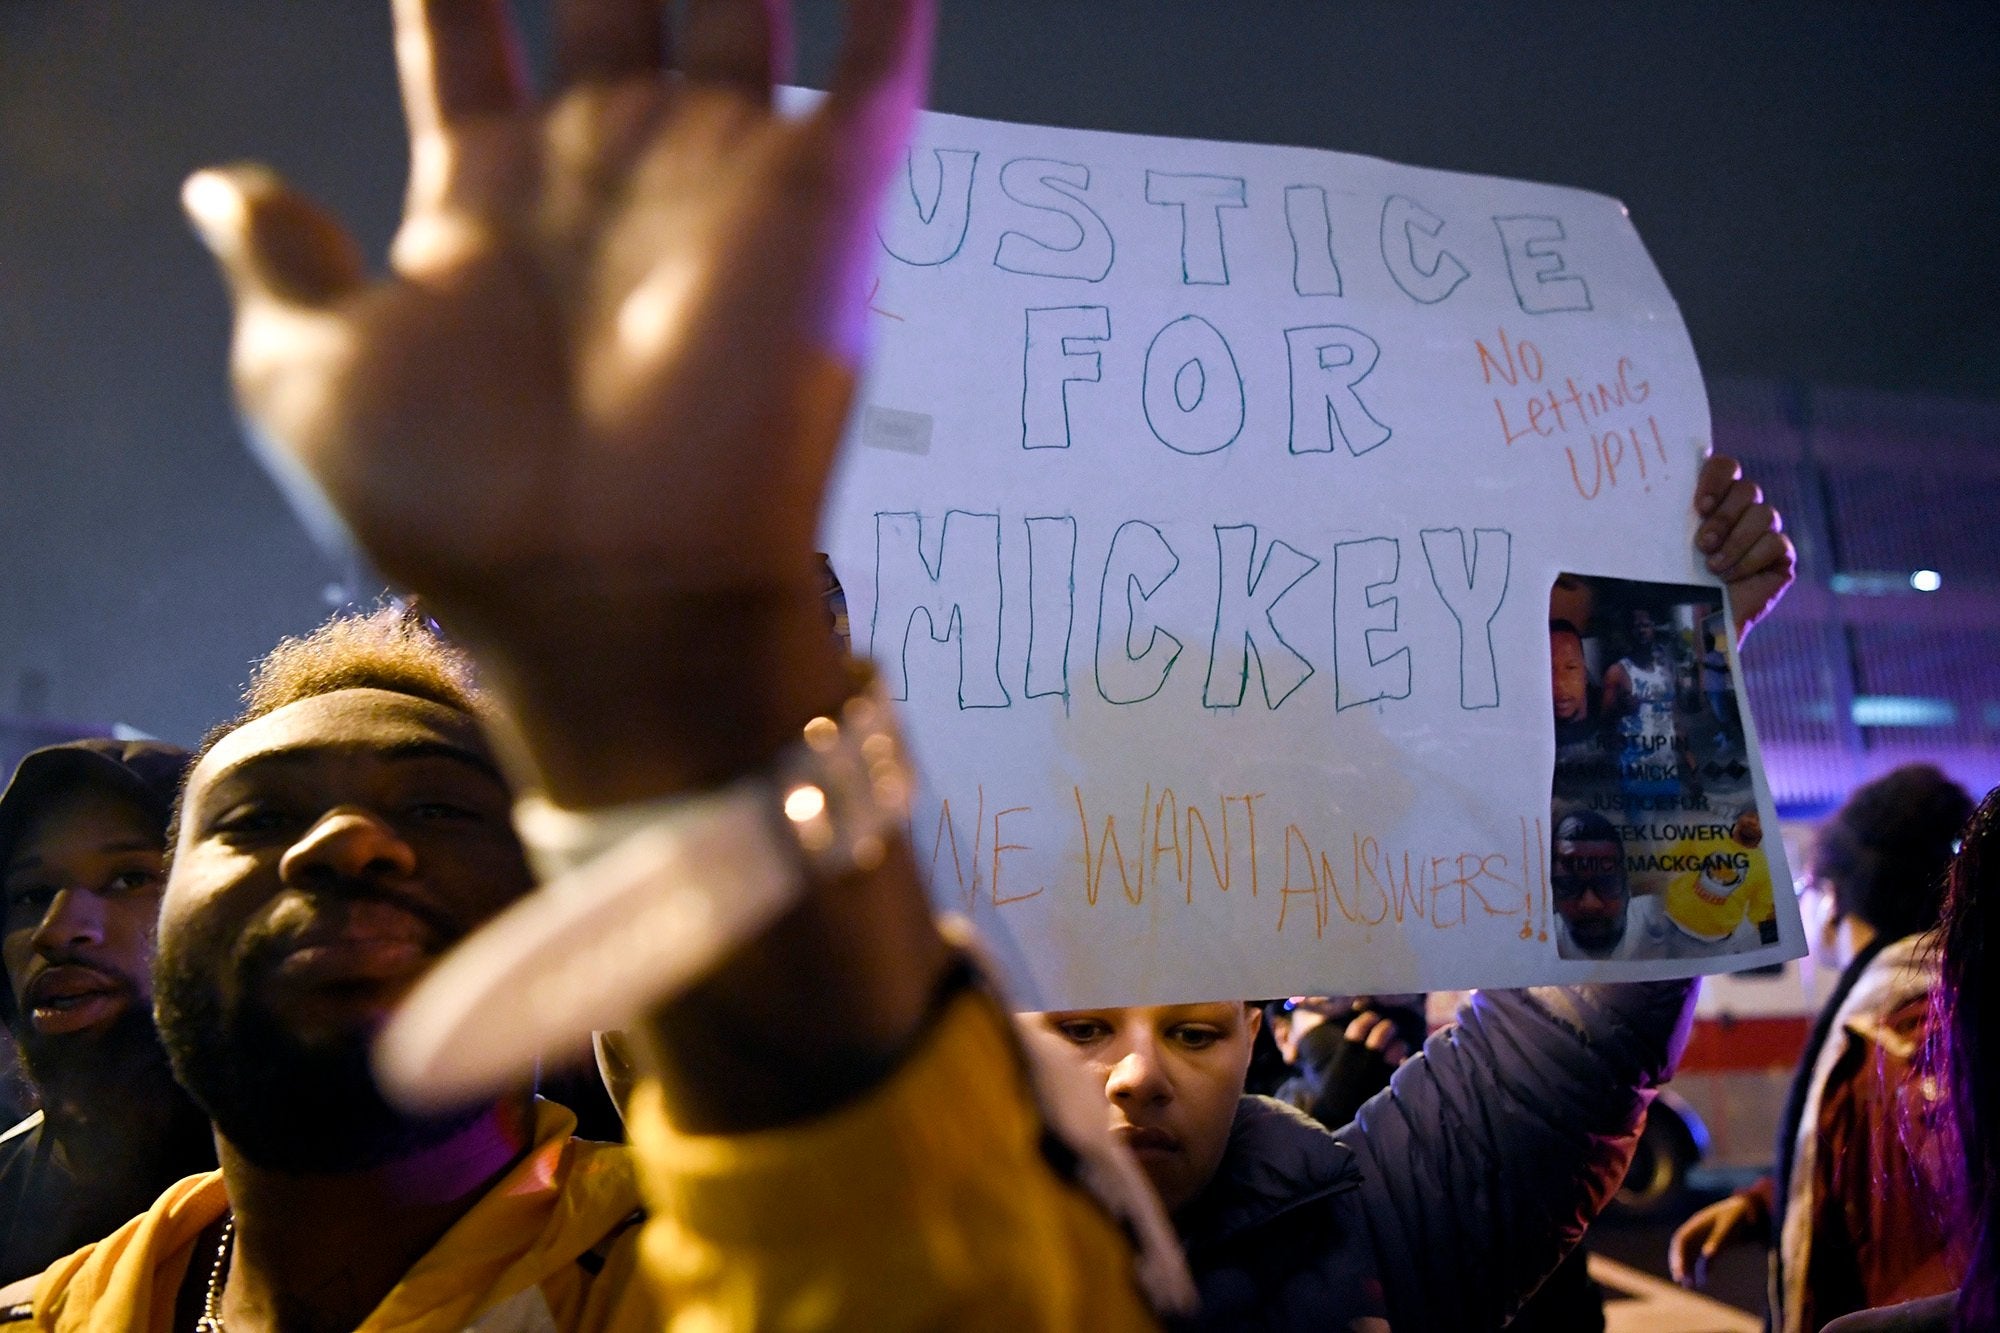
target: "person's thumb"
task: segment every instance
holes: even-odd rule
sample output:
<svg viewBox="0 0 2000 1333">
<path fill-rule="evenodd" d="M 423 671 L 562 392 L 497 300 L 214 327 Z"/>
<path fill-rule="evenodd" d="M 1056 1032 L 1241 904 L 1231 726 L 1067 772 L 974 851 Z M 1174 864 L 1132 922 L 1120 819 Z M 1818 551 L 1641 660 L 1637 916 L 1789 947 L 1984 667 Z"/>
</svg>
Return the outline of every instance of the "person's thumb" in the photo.
<svg viewBox="0 0 2000 1333">
<path fill-rule="evenodd" d="M 198 171 L 183 184 L 182 203 L 200 237 L 218 262 L 240 313 L 260 303 L 307 309 L 323 308 L 366 282 L 366 268 L 360 252 L 340 224 L 316 204 L 286 186 L 274 172 L 256 164 L 239 164 Z"/>
<path fill-rule="evenodd" d="M 182 203 L 198 235 L 214 256 L 231 293 L 235 316 L 230 359 L 239 401 L 247 419 L 250 445 L 324 549 L 351 555 L 357 546 L 300 449 L 310 434 L 311 417 L 322 408 L 328 358 L 343 355 L 345 340 L 325 335 L 341 328 L 335 304 L 367 283 L 365 264 L 357 247 L 331 215 L 292 190 L 267 168 L 247 164 L 202 170 L 189 177 L 182 189 Z"/>
</svg>

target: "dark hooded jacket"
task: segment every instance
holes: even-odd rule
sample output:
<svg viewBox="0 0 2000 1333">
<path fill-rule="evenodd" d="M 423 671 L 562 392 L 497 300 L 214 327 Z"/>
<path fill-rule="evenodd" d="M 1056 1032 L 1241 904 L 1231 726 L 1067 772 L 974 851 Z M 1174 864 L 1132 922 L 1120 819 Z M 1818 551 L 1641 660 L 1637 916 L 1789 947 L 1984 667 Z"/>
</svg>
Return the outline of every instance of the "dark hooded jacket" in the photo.
<svg viewBox="0 0 2000 1333">
<path fill-rule="evenodd" d="M 1693 1020 L 1693 983 L 1673 981 L 1477 992 L 1459 1011 L 1457 1023 L 1437 1033 L 1335 1137 L 1354 1149 L 1363 1176 L 1357 1195 L 1395 1333 L 1471 1333 L 1500 1329 L 1554 1269 L 1616 1189 L 1631 1161 L 1652 1089 L 1671 1076 Z"/>
<path fill-rule="evenodd" d="M 1207 1188 L 1175 1218 L 1202 1303 L 1198 1329 L 1344 1329 L 1368 1327 L 1353 1321 L 1386 1313 L 1359 1206 L 1360 1171 L 1353 1152 L 1305 1114 L 1268 1097 L 1244 1096 L 1239 1103 L 1222 1163 Z"/>
<path fill-rule="evenodd" d="M 1693 985 L 1679 981 L 1478 993 L 1339 1133 L 1328 1136 L 1301 1117 L 1280 1117 L 1259 1099 L 1240 1107 L 1219 1176 L 1179 1219 L 1197 1284 L 1207 1304 L 1198 1328 L 1381 1329 L 1368 1321 L 1385 1307 L 1394 1333 L 1478 1333 L 1500 1329 L 1555 1268 L 1618 1185 L 1631 1159 L 1651 1092 L 1673 1072 L 1692 1019 Z"/>
</svg>

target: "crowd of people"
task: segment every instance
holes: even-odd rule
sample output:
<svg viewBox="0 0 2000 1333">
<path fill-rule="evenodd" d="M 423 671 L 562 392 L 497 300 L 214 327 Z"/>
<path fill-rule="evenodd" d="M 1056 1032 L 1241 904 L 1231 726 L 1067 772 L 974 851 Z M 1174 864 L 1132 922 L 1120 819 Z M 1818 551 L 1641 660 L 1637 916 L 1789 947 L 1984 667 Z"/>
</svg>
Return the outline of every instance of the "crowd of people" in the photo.
<svg viewBox="0 0 2000 1333">
<path fill-rule="evenodd" d="M 372 280 L 340 227 L 262 168 L 204 171 L 184 196 L 235 297 L 234 373 L 245 413 L 421 609 L 338 618 L 258 665 L 241 708 L 189 754 L 155 742 L 86 741 L 31 753 L 0 796 L 6 1017 L 39 1109 L 0 1140 L 0 1327 L 54 1330 L 598 1330 L 766 1328 L 1501 1328 L 1525 1310 L 1617 1187 L 1692 1020 L 1689 981 L 1478 992 L 1434 1035 L 1406 996 L 1014 1014 L 968 944 L 939 923 L 891 808 L 908 780 L 877 690 L 829 633 L 815 529 L 856 373 L 875 205 L 923 96 L 933 15 L 927 0 L 856 0 L 829 96 L 802 117 L 772 111 L 786 44 L 780 5 L 701 0 L 671 51 L 649 0 L 567 0 L 550 98 L 529 93 L 498 0 L 397 0 L 397 50 L 412 138 L 410 191 L 388 278 Z M 1928 769 L 1862 791 L 1824 833 L 1813 862 L 1819 945 L 1843 975 L 1802 1067 L 1774 1184 L 1690 1222 L 1677 1263 L 1755 1231 L 1773 1238 L 1781 1322 L 1801 1329 L 1866 1305 L 1930 1297 L 1867 1327 L 1988 1327 L 2000 1271 L 1988 1218 L 1996 1177 L 1982 956 L 1997 815 L 1989 799 L 1951 856 L 1970 802 Z M 691 865 L 713 886 L 712 911 L 785 880 L 771 915 L 724 935 L 687 986 L 651 994 L 600 1053 L 625 1143 L 579 1136 L 589 1079 L 483 1085 L 417 1106 L 390 1093 L 370 1053 L 385 1024 L 440 961 L 562 889 L 674 892 Z M 1699 477 L 1696 542 L 1747 632 L 1790 583 L 1793 553 L 1754 482 L 1719 457 Z M 617 980 L 678 947 L 610 926 L 572 987 Z M 1295 1077 L 1288 1101 L 1245 1092 L 1264 1023 L 1282 1023 Z M 1637 736 L 1656 663 L 1634 649 L 1600 703 Z M 1582 825 L 1555 829 L 1557 874 L 1602 869 Z M 1578 940 L 1610 926 L 1566 915 Z M 1607 882 L 1568 897 L 1630 897 Z"/>
</svg>

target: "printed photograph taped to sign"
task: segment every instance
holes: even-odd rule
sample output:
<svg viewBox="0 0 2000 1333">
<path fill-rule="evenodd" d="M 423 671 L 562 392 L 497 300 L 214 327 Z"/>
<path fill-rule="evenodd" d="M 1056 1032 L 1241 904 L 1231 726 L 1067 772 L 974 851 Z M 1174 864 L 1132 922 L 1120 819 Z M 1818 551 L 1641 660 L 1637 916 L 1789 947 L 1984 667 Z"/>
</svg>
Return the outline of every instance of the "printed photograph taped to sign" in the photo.
<svg viewBox="0 0 2000 1333">
<path fill-rule="evenodd" d="M 1549 625 L 1554 743 L 1549 880 L 1556 918 L 1555 944 L 1561 958 L 1601 960 L 1706 959 L 1757 952 L 1779 940 L 1773 883 L 1728 643 L 1728 624 L 1718 589 L 1598 578 L 1564 573 L 1551 589 Z"/>
<path fill-rule="evenodd" d="M 1563 958 L 1549 885 L 1551 749 L 1547 590 L 1563 570 L 1710 587 L 1691 544 L 1693 486 L 1710 433 L 1706 397 L 1684 323 L 1621 204 L 1583 190 L 1443 172 L 1332 152 L 1074 131 L 927 114 L 885 197 L 863 336 L 873 345 L 822 536 L 850 612 L 853 641 L 896 699 L 921 773 L 910 843 L 940 907 L 971 916 L 1024 1006 L 1043 1009 L 1684 975 L 1796 957 L 1803 939 L 1788 895 L 1778 904 L 1777 943 L 1746 954 Z"/>
</svg>

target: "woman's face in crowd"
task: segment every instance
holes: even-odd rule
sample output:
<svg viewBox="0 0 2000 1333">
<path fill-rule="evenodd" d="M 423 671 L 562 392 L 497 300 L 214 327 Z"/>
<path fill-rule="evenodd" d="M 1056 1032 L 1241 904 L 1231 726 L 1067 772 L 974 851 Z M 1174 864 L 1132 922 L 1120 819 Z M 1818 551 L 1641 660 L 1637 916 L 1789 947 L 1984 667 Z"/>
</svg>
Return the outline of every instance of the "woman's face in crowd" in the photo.
<svg viewBox="0 0 2000 1333">
<path fill-rule="evenodd" d="M 1224 1154 L 1261 1014 L 1239 1000 L 1185 1005 L 1048 1012 L 1038 1022 L 1074 1046 L 1096 1076 L 1102 1078 L 1114 1132 L 1134 1153 L 1170 1213 L 1193 1199 L 1215 1174 Z"/>
</svg>

